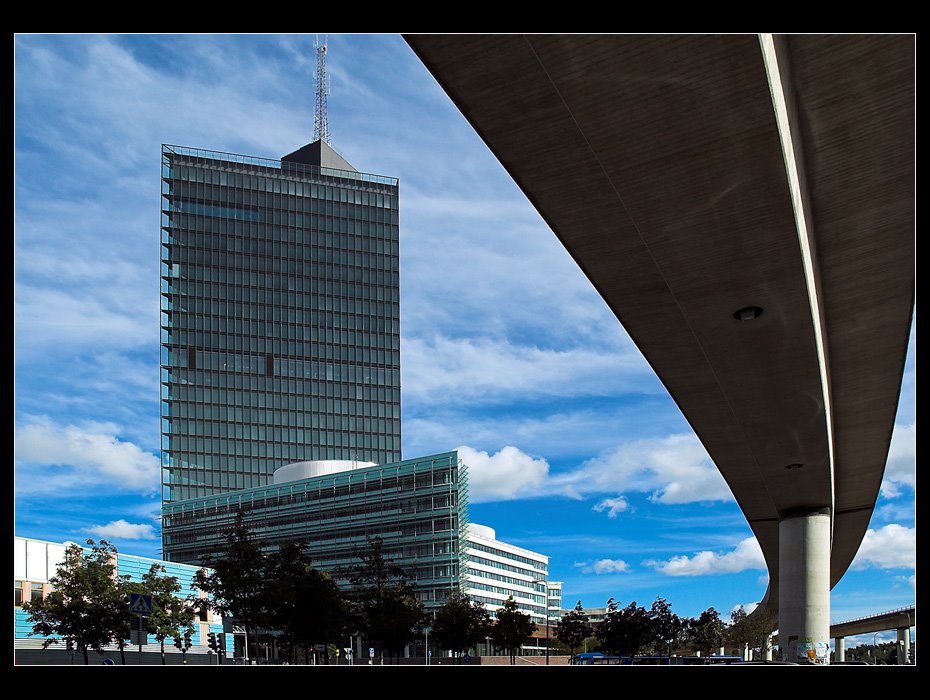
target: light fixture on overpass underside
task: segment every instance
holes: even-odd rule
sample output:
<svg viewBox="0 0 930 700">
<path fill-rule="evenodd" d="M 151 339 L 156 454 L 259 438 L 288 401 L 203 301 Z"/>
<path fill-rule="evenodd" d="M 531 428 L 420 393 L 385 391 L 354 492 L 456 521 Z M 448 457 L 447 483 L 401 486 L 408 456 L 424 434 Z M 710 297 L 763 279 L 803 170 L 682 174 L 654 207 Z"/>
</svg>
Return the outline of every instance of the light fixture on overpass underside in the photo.
<svg viewBox="0 0 930 700">
<path fill-rule="evenodd" d="M 799 469 L 803 467 L 803 464 L 799 463 L 792 463 L 785 466 L 785 469 L 790 470 L 795 469 Z"/>
<path fill-rule="evenodd" d="M 740 309 L 734 313 L 734 318 L 741 321 L 748 321 L 753 320 L 761 316 L 763 312 L 762 308 L 754 306 L 749 306 Z"/>
</svg>

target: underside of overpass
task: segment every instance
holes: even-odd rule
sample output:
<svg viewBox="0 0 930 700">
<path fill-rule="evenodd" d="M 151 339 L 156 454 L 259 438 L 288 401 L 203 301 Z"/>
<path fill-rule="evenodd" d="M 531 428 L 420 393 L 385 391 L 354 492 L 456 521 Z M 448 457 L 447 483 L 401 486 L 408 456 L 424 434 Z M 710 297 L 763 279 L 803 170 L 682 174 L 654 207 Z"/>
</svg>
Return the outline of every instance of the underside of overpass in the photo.
<svg viewBox="0 0 930 700">
<path fill-rule="evenodd" d="M 763 550 L 771 580 L 763 604 L 780 612 L 780 632 L 797 627 L 801 636 L 828 637 L 828 621 L 807 584 L 829 591 L 846 572 L 861 543 L 877 499 L 895 418 L 914 304 L 914 90 L 914 36 L 598 35 L 407 35 L 405 39 L 535 207 L 602 296 L 669 391 L 732 490 Z M 821 619 L 816 635 L 798 615 Z M 801 610 L 786 611 L 802 597 Z"/>
</svg>

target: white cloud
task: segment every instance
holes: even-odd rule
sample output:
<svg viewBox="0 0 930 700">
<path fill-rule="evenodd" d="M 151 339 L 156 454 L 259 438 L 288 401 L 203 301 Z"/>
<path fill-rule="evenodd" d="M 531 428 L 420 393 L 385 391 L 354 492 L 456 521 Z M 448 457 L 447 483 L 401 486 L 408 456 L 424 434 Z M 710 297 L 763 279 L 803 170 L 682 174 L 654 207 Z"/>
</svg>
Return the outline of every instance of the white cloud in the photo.
<svg viewBox="0 0 930 700">
<path fill-rule="evenodd" d="M 731 617 L 734 612 L 736 612 L 741 606 L 747 615 L 750 614 L 758 607 L 759 603 L 757 602 L 752 602 L 754 603 L 738 604 L 731 608 L 730 613 Z"/>
<path fill-rule="evenodd" d="M 761 549 L 755 537 L 750 537 L 741 541 L 733 551 L 722 554 L 710 551 L 702 551 L 690 557 L 685 555 L 673 557 L 665 562 L 652 560 L 643 563 L 663 573 L 672 576 L 698 576 L 741 572 L 748 569 L 765 569 L 766 565 Z"/>
<path fill-rule="evenodd" d="M 651 493 L 651 500 L 658 503 L 671 504 L 718 500 L 724 501 L 733 500 L 731 492 L 717 469 L 694 434 L 679 434 L 665 437 L 629 441 L 600 456 L 585 462 L 578 469 L 552 476 L 548 485 L 549 492 L 560 492 L 572 487 L 582 493 L 601 493 L 607 491 L 634 491 Z"/>
<path fill-rule="evenodd" d="M 909 528 L 896 524 L 889 524 L 877 530 L 867 529 L 857 554 L 852 563 L 853 568 L 860 569 L 871 567 L 888 569 L 893 568 L 916 568 L 916 528 Z"/>
<path fill-rule="evenodd" d="M 597 512 L 602 512 L 606 510 L 608 518 L 615 519 L 618 513 L 627 511 L 629 508 L 629 502 L 621 496 L 605 499 L 595 505 L 592 509 Z"/>
<path fill-rule="evenodd" d="M 580 568 L 583 573 L 589 574 L 591 573 L 598 574 L 621 573 L 630 571 L 630 567 L 625 561 L 618 559 L 601 559 L 591 562 L 578 562 L 573 565 Z"/>
<path fill-rule="evenodd" d="M 97 537 L 110 540 L 113 539 L 130 539 L 134 540 L 145 539 L 156 539 L 157 535 L 150 524 L 132 524 L 123 519 L 120 519 L 101 526 L 95 526 L 88 529 L 88 532 L 97 535 Z"/>
<path fill-rule="evenodd" d="M 916 424 L 905 425 L 895 424 L 892 436 L 881 489 L 882 497 L 893 498 L 902 494 L 902 487 L 916 488 Z"/>
<path fill-rule="evenodd" d="M 546 479 L 549 469 L 549 463 L 544 459 L 531 457 L 514 446 L 506 446 L 493 455 L 465 446 L 461 446 L 457 448 L 460 457 L 468 467 L 469 493 L 470 500 L 476 502 L 517 498 L 522 492 L 539 487 Z"/>
<path fill-rule="evenodd" d="M 451 338 L 438 336 L 428 340 L 413 337 L 402 339 L 402 354 L 404 358 L 403 378 L 405 394 L 423 404 L 445 402 L 450 394 L 454 394 L 458 401 L 489 403 L 503 399 L 512 401 L 514 394 L 522 397 L 603 396 L 617 395 L 643 384 L 655 384 L 654 376 L 637 353 L 616 348 L 594 349 L 583 347 L 551 349 L 486 338 Z"/>
<path fill-rule="evenodd" d="M 648 492 L 652 501 L 664 504 L 673 504 L 715 500 L 732 500 L 731 493 L 699 442 L 691 433 L 658 438 L 629 441 L 602 456 L 585 462 L 579 467 L 552 473 L 546 459 L 530 457 L 515 447 L 505 447 L 494 457 L 470 447 L 459 447 L 460 456 L 470 468 L 470 487 L 476 501 L 485 501 L 548 496 L 561 496 L 574 499 L 607 492 Z M 607 510 L 610 518 L 629 506 L 621 494 L 611 499 L 605 499 L 593 508 L 598 511 Z"/>
<path fill-rule="evenodd" d="M 46 417 L 38 417 L 14 430 L 14 458 L 17 469 L 17 489 L 22 493 L 38 493 L 97 487 L 103 487 L 116 491 L 134 491 L 149 493 L 157 491 L 160 478 L 160 465 L 157 457 L 133 444 L 119 439 L 117 427 L 111 424 L 89 423 L 80 426 L 72 424 L 64 426 L 56 425 Z"/>
</svg>

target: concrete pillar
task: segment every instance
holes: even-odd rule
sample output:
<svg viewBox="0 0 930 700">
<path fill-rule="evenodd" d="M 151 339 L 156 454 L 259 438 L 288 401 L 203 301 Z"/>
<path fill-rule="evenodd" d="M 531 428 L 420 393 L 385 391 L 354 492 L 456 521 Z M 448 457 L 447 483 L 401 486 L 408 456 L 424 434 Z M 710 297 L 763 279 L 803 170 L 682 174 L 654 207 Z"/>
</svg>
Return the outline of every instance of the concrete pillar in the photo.
<svg viewBox="0 0 930 700">
<path fill-rule="evenodd" d="M 897 629 L 898 653 L 898 665 L 902 665 L 907 664 L 910 652 L 910 642 L 909 638 L 910 627 L 906 628 L 901 628 Z"/>
<path fill-rule="evenodd" d="M 785 514 L 779 524 L 779 639 L 785 660 L 829 664 L 830 588 L 830 550 L 831 520 L 829 508 Z"/>
<path fill-rule="evenodd" d="M 752 661 L 751 654 L 749 648 L 749 644 L 744 642 L 743 646 L 742 655 L 744 661 Z"/>
<path fill-rule="evenodd" d="M 770 661 L 773 660 L 773 647 L 772 638 L 771 636 L 767 638 L 766 648 L 763 655 L 764 660 Z"/>
<path fill-rule="evenodd" d="M 835 662 L 845 662 L 845 637 L 835 637 Z"/>
<path fill-rule="evenodd" d="M 701 651 L 695 651 L 696 657 L 700 657 L 701 655 Z"/>
<path fill-rule="evenodd" d="M 724 646 L 720 646 L 718 654 L 721 656 L 725 656 L 725 648 Z"/>
</svg>

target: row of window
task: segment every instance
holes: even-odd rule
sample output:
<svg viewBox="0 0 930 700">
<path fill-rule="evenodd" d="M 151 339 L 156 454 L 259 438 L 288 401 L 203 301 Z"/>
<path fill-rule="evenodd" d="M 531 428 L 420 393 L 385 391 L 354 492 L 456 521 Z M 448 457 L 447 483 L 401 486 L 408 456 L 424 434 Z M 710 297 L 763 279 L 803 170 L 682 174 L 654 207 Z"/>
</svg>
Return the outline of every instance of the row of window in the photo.
<svg viewBox="0 0 930 700">
<path fill-rule="evenodd" d="M 336 447 L 355 448 L 363 450 L 399 451 L 401 447 L 400 436 L 380 434 L 360 433 L 351 434 L 341 431 L 316 431 L 311 431 L 306 441 L 284 443 L 277 441 L 254 441 L 247 439 L 175 436 L 162 436 L 161 449 L 166 452 L 185 454 L 213 454 L 219 456 L 265 457 L 299 461 L 307 459 L 308 450 L 326 446 Z"/>
<path fill-rule="evenodd" d="M 35 602 L 43 601 L 44 595 L 44 584 L 40 583 L 16 580 L 14 583 L 14 607 L 21 607 L 24 601 Z"/>
<path fill-rule="evenodd" d="M 365 267 L 326 265 L 316 263 L 289 274 L 278 272 L 274 274 L 254 270 L 205 265 L 196 268 L 193 282 L 175 277 L 170 280 L 170 290 L 167 287 L 169 280 L 162 281 L 162 292 L 170 291 L 176 294 L 265 303 L 277 303 L 274 291 L 289 291 L 350 297 L 351 285 L 374 285 L 398 287 L 398 270 Z"/>
<path fill-rule="evenodd" d="M 193 215 L 221 217 L 271 223 L 275 214 L 283 224 L 306 229 L 316 228 L 324 217 L 353 220 L 363 222 L 398 223 L 398 211 L 396 206 L 391 208 L 330 201 L 318 199 L 306 199 L 298 200 L 240 190 L 192 186 L 181 182 L 163 191 L 162 209 L 169 214 L 177 212 Z"/>
<path fill-rule="evenodd" d="M 166 402 L 205 404 L 227 404 L 232 406 L 259 409 L 291 410 L 303 413 L 309 410 L 320 413 L 328 413 L 336 415 L 390 418 L 399 419 L 399 399 L 394 399 L 394 395 L 399 392 L 399 382 L 392 386 L 373 386 L 369 384 L 320 383 L 307 388 L 306 383 L 299 380 L 283 380 L 287 384 L 277 392 L 270 384 L 270 378 L 250 375 L 231 375 L 226 378 L 236 389 L 173 383 L 162 384 L 162 400 Z M 206 374 L 197 378 L 205 381 L 212 378 Z M 291 382 L 304 384 L 299 387 L 291 387 Z M 395 400 L 380 399 L 381 395 Z M 304 389 L 303 393 L 296 393 L 296 389 Z M 191 418 L 202 414 L 190 413 Z M 396 407 L 389 410 L 387 405 Z M 284 420 L 281 425 L 291 422 Z"/>
<path fill-rule="evenodd" d="M 299 378 L 315 380 L 313 385 L 301 382 L 304 386 L 298 389 L 298 393 L 304 393 L 301 388 L 308 390 L 316 385 L 316 381 L 338 382 L 368 385 L 378 385 L 393 384 L 384 379 L 386 372 L 398 370 L 362 364 L 346 364 L 282 357 L 266 354 L 246 354 L 197 350 L 192 353 L 190 348 L 178 351 L 162 346 L 161 361 L 163 367 L 190 368 L 206 372 L 245 373 L 284 378 Z M 178 381 L 191 383 L 209 376 L 195 377 L 195 373 L 179 371 L 176 379 L 170 379 L 163 368 L 163 381 Z M 382 360 L 387 359 L 387 351 L 378 351 L 371 353 Z M 218 381 L 217 386 L 224 385 Z"/>
<path fill-rule="evenodd" d="M 542 607 L 524 603 L 521 601 L 518 606 L 519 610 L 524 611 L 531 614 L 533 621 L 539 624 L 544 624 L 545 620 L 544 615 L 544 610 Z M 469 597 L 473 600 L 483 604 L 493 611 L 502 608 L 504 605 L 505 601 L 476 594 L 469 593 Z M 469 584 L 468 589 L 472 588 Z"/>
<path fill-rule="evenodd" d="M 546 570 L 546 564 L 536 559 L 529 558 L 524 556 L 509 552 L 504 552 L 498 549 L 474 542 L 469 545 L 473 550 L 481 551 L 507 558 L 507 559 L 522 562 L 536 569 Z"/>
<path fill-rule="evenodd" d="M 540 604 L 544 603 L 544 597 L 531 594 L 521 590 L 515 590 L 511 588 L 507 588 L 481 583 L 469 580 L 468 588 L 494 593 L 501 595 L 519 597 L 522 599 L 528 599 Z"/>
<path fill-rule="evenodd" d="M 296 444 L 313 443 L 324 431 L 350 433 L 363 433 L 393 435 L 400 435 L 400 422 L 389 419 L 368 419 L 354 418 L 350 426 L 348 418 L 314 414 L 306 414 L 306 427 L 294 428 L 262 423 L 238 423 L 221 421 L 205 422 L 176 419 L 169 421 L 167 429 L 163 426 L 163 435 L 170 436 L 173 440 L 181 436 L 188 438 L 220 438 L 234 440 L 261 441 L 270 441 Z M 170 449 L 180 449 L 176 443 L 172 442 Z"/>
<path fill-rule="evenodd" d="M 494 580 L 513 585 L 532 588 L 533 584 L 524 579 L 519 579 L 491 572 L 471 568 L 468 570 L 469 576 Z M 531 572 L 523 572 L 528 574 Z"/>
<path fill-rule="evenodd" d="M 282 343 L 291 340 L 368 348 L 399 349 L 399 319 L 391 313 L 376 315 L 351 312 L 325 311 L 303 312 L 302 323 L 297 324 L 296 313 L 293 322 L 289 317 L 291 309 L 282 309 L 280 319 L 250 319 L 251 314 L 246 314 L 240 319 L 242 326 L 229 325 L 226 318 L 191 314 L 181 309 L 184 313 L 172 313 L 178 306 L 171 304 L 171 308 L 162 310 L 161 325 L 166 332 L 176 334 L 191 331 L 223 332 L 224 336 L 236 331 L 235 337 L 246 335 L 253 337 L 273 334 L 271 340 Z M 395 306 L 389 302 L 383 302 L 384 311 L 394 310 Z M 369 302 L 369 309 L 371 303 L 381 305 L 381 302 Z M 182 337 L 178 344 L 185 344 Z"/>
<path fill-rule="evenodd" d="M 269 168 L 268 177 L 247 172 L 238 172 L 226 161 L 202 160 L 204 167 L 184 164 L 191 161 L 188 157 L 169 154 L 166 161 L 167 169 L 162 173 L 166 180 L 200 183 L 249 191 L 259 191 L 343 202 L 348 202 L 351 195 L 354 203 L 381 206 L 396 206 L 396 179 L 389 178 L 393 184 L 374 182 L 363 177 L 349 179 L 344 173 L 340 173 L 343 180 L 342 186 L 322 184 L 331 178 L 319 177 L 319 170 L 311 170 L 314 166 L 291 163 L 286 164 L 287 171 L 301 175 L 303 179 L 287 178 L 283 166 L 276 172 Z"/>
<path fill-rule="evenodd" d="M 299 241 L 304 242 L 308 236 L 366 237 L 397 242 L 399 238 L 399 227 L 396 223 L 364 221 L 351 219 L 328 217 L 319 217 L 311 231 L 299 229 L 288 221 L 279 220 L 274 222 L 208 217 L 174 211 L 162 211 L 161 225 L 162 233 L 161 242 L 174 245 L 186 243 L 191 236 L 199 232 L 208 233 L 225 232 L 229 235 L 246 237 L 264 229 L 272 229 L 271 240 L 290 243 Z M 338 245 L 330 247 L 344 247 Z"/>
<path fill-rule="evenodd" d="M 301 259 L 307 258 L 311 249 L 343 249 L 366 253 L 399 254 L 397 227 L 354 221 L 348 221 L 348 233 L 340 232 L 341 222 L 320 220 L 312 230 L 285 226 L 276 227 L 260 222 L 244 222 L 200 217 L 172 212 L 164 215 L 161 244 L 168 247 L 178 247 L 182 250 L 204 251 L 208 258 L 221 260 L 233 253 Z"/>
<path fill-rule="evenodd" d="M 535 575 L 536 571 L 529 571 L 524 567 L 520 567 L 494 560 L 487 559 L 473 554 L 469 554 L 469 560 L 474 563 L 525 575 Z M 536 564 L 536 568 L 545 571 L 545 565 Z M 475 547 L 474 542 L 469 542 L 469 548 L 474 549 Z"/>
<path fill-rule="evenodd" d="M 371 286 L 363 288 L 359 285 L 344 285 L 346 294 L 318 292 L 284 292 L 277 290 L 256 290 L 257 303 L 232 301 L 226 297 L 213 298 L 167 295 L 162 296 L 162 310 L 178 311 L 198 316 L 217 316 L 259 321 L 284 321 L 306 325 L 312 325 L 319 312 L 334 311 L 358 315 L 366 322 L 371 323 L 370 314 L 356 313 L 360 302 L 365 301 L 392 305 L 400 302 L 398 289 L 385 286 Z M 371 330 L 377 326 L 369 326 L 364 330 Z M 384 305 L 383 309 L 392 308 Z"/>
<path fill-rule="evenodd" d="M 381 351 L 368 346 L 341 346 L 322 343 L 302 342 L 277 338 L 233 336 L 204 332 L 162 329 L 162 344 L 170 351 L 177 350 L 181 352 L 187 351 L 192 347 L 205 348 L 209 351 L 266 354 L 282 357 L 312 358 L 317 360 L 344 363 L 351 363 L 396 368 L 399 364 L 399 349 Z M 208 384 L 212 382 L 210 377 L 203 377 L 202 381 Z M 224 375 L 215 372 L 211 377 L 219 377 Z"/>
<path fill-rule="evenodd" d="M 399 388 L 362 385 L 351 386 L 340 384 L 312 387 L 317 390 L 312 396 L 297 391 L 306 388 L 300 380 L 283 380 L 281 386 L 271 387 L 272 396 L 263 398 L 260 406 L 258 397 L 248 397 L 242 392 L 210 395 L 220 400 L 207 403 L 190 401 L 163 401 L 162 406 L 162 416 L 245 423 L 262 423 L 292 427 L 315 427 L 305 419 L 307 413 L 312 413 L 342 418 L 347 417 L 351 428 L 357 428 L 353 418 L 382 416 L 386 419 L 396 421 L 400 419 L 398 408 L 400 404 Z M 379 408 L 365 408 L 368 401 L 373 405 L 386 405 L 383 411 Z M 326 426 L 330 425 L 328 416 Z"/>
<path fill-rule="evenodd" d="M 416 462 L 412 464 L 368 468 L 328 475 L 311 480 L 278 485 L 271 485 L 249 496 L 250 501 L 270 507 L 341 499 L 347 496 L 363 496 L 367 498 L 374 492 L 382 492 L 391 498 L 398 498 L 419 490 L 441 489 L 443 493 L 455 492 L 453 488 L 458 479 L 457 468 L 442 468 L 447 459 L 442 457 L 440 462 Z M 164 512 L 166 519 L 174 518 L 191 519 L 202 518 L 212 514 L 230 514 L 232 518 L 242 508 L 241 497 L 222 497 L 201 502 L 173 505 Z"/>
<path fill-rule="evenodd" d="M 358 226 L 360 233 L 339 234 L 335 231 L 320 231 L 298 227 L 293 230 L 298 232 L 295 242 L 276 240 L 282 234 L 273 232 L 273 227 L 256 222 L 249 224 L 250 237 L 230 237 L 212 232 L 191 231 L 178 225 L 177 221 L 169 217 L 169 240 L 163 241 L 162 260 L 168 262 L 175 261 L 236 268 L 261 270 L 272 259 L 296 260 L 304 265 L 311 263 L 330 263 L 340 258 L 342 252 L 367 256 L 371 258 L 399 255 L 399 240 L 365 235 L 363 230 L 372 226 Z M 335 245 L 327 246 L 322 243 L 331 239 Z"/>
</svg>

